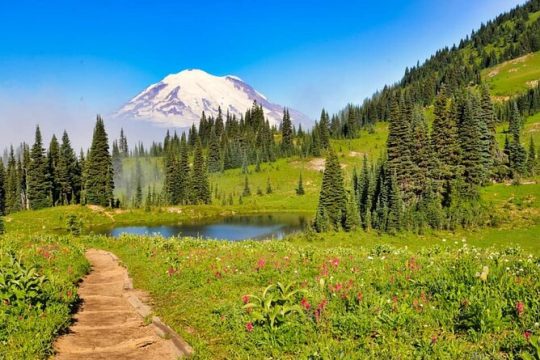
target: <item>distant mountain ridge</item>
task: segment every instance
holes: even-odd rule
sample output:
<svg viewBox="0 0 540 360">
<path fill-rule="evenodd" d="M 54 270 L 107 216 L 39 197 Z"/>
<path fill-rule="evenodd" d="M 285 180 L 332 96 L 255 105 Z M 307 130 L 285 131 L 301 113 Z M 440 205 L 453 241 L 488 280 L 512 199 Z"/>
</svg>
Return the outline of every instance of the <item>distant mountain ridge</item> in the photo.
<svg viewBox="0 0 540 360">
<path fill-rule="evenodd" d="M 163 80 L 148 87 L 123 106 L 114 116 L 125 119 L 144 120 L 163 126 L 187 127 L 198 123 L 203 111 L 208 116 L 216 116 L 220 107 L 224 114 L 228 112 L 240 118 L 255 102 L 262 106 L 266 117 L 272 125 L 278 125 L 282 120 L 284 106 L 270 102 L 265 96 L 238 77 L 231 75 L 219 77 L 198 69 L 190 69 L 166 76 Z M 313 120 L 295 109 L 289 109 L 293 122 L 305 126 L 310 126 Z"/>
</svg>

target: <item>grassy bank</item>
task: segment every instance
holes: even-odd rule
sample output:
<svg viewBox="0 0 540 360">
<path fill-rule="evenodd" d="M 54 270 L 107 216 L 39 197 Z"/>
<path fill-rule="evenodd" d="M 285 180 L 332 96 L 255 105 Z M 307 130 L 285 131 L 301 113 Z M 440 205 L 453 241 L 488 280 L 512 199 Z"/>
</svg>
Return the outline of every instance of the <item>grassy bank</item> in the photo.
<svg viewBox="0 0 540 360">
<path fill-rule="evenodd" d="M 89 269 L 89 265 L 83 255 L 83 247 L 69 237 L 61 237 L 50 235 L 0 235 L 0 358 L 17 360 L 47 358 L 52 352 L 52 344 L 57 335 L 67 328 L 71 321 L 71 313 L 78 301 L 76 284 Z"/>
<path fill-rule="evenodd" d="M 540 308 L 539 258 L 516 248 L 496 249 L 480 249 L 470 246 L 467 241 L 441 241 L 426 248 L 415 250 L 382 244 L 371 247 L 320 246 L 320 242 L 332 241 L 331 233 L 326 240 L 298 239 L 292 242 L 253 242 L 231 243 L 216 241 L 169 241 L 164 239 L 126 236 L 114 241 L 103 237 L 86 239 L 90 244 L 111 250 L 121 257 L 135 280 L 135 286 L 148 290 L 154 299 L 156 312 L 196 348 L 198 358 L 216 359 L 277 357 L 282 358 L 368 358 L 470 358 L 476 356 L 488 358 L 513 357 L 533 350 L 524 335 L 528 328 L 538 332 L 537 318 Z M 273 286 L 262 299 L 268 308 L 259 308 L 259 300 L 266 288 L 280 283 L 291 288 L 282 293 Z"/>
</svg>

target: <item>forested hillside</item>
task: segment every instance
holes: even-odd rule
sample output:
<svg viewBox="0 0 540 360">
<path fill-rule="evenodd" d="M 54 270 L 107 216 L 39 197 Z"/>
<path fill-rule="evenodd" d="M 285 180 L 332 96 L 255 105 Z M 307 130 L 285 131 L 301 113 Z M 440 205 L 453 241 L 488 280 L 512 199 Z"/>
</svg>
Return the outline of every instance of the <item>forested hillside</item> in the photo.
<svg viewBox="0 0 540 360">
<path fill-rule="evenodd" d="M 424 106 L 431 105 L 443 85 L 450 94 L 464 87 L 479 85 L 482 81 L 482 70 L 512 59 L 540 50 L 540 0 L 531 0 L 526 3 L 513 9 L 484 24 L 453 46 L 442 48 L 422 63 L 406 69 L 403 78 L 396 83 L 385 87 L 366 100 L 359 106 L 351 105 L 342 111 L 339 117 L 343 135 L 347 135 L 347 126 L 353 122 L 358 126 L 365 126 L 381 120 L 389 120 L 391 113 L 390 107 L 392 95 L 401 91 L 414 102 Z M 518 109 L 523 115 L 532 113 L 530 107 L 525 101 L 518 101 Z M 501 120 L 507 120 L 510 112 L 507 107 L 498 111 Z"/>
</svg>

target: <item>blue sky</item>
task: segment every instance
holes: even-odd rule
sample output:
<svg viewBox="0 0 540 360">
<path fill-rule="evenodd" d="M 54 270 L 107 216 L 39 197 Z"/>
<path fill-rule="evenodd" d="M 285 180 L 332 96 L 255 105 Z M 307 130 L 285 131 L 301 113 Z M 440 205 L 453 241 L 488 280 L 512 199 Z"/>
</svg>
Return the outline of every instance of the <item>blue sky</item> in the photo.
<svg viewBox="0 0 540 360">
<path fill-rule="evenodd" d="M 456 42 L 486 21 L 522 2 L 514 0 L 380 1 L 246 1 L 242 0 L 200 1 L 58 1 L 0 1 L 0 129 L 0 149 L 9 142 L 32 139 L 32 130 L 36 123 L 41 123 L 47 135 L 67 128 L 80 143 L 88 136 L 96 113 L 109 114 L 151 83 L 157 82 L 166 75 L 188 68 L 199 68 L 217 75 L 235 74 L 239 76 L 275 102 L 298 109 L 313 117 L 317 117 L 323 106 L 334 113 L 350 102 L 358 103 L 386 84 L 399 80 L 405 68 L 421 61 L 438 49 Z"/>
</svg>

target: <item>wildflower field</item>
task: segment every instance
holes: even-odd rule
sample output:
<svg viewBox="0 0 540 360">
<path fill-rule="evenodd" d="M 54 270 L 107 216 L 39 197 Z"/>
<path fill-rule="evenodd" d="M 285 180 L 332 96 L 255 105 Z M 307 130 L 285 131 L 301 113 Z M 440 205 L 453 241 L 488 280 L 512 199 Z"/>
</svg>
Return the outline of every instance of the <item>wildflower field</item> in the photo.
<svg viewBox="0 0 540 360">
<path fill-rule="evenodd" d="M 0 359 L 34 359 L 45 358 L 52 353 L 52 344 L 57 335 L 71 324 L 71 314 L 77 304 L 77 282 L 89 269 L 89 265 L 84 256 L 84 249 L 67 236 L 19 235 L 15 236 L 0 236 Z"/>
<path fill-rule="evenodd" d="M 465 238 L 457 244 L 443 241 L 428 248 L 413 251 L 386 245 L 378 245 L 371 248 L 347 247 L 324 248 L 305 242 L 301 245 L 285 241 L 228 243 L 216 241 L 179 240 L 126 236 L 114 241 L 98 236 L 85 240 L 116 252 L 126 264 L 135 280 L 135 286 L 148 290 L 155 302 L 154 308 L 161 317 L 193 345 L 199 358 L 289 358 L 294 359 L 417 358 L 459 359 L 464 358 L 538 358 L 540 307 L 540 258 L 517 248 L 481 249 L 469 246 Z"/>
</svg>

